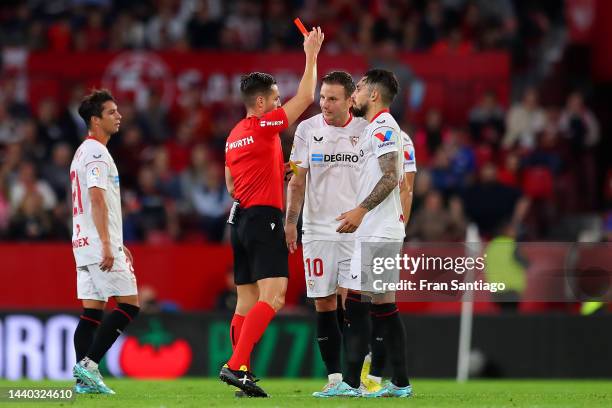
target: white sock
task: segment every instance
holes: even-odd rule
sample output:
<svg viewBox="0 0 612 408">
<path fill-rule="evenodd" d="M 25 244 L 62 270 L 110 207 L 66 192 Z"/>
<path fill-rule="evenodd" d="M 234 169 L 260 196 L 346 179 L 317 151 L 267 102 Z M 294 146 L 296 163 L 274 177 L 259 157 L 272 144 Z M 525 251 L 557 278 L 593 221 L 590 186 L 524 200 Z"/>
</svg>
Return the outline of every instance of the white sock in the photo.
<svg viewBox="0 0 612 408">
<path fill-rule="evenodd" d="M 367 378 L 372 380 L 379 384 L 381 384 L 382 380 L 382 377 L 379 377 L 368 374 L 367 377 Z"/>
<path fill-rule="evenodd" d="M 342 373 L 333 373 L 328 375 L 328 382 L 331 383 L 338 383 L 342 381 L 343 379 Z"/>
</svg>

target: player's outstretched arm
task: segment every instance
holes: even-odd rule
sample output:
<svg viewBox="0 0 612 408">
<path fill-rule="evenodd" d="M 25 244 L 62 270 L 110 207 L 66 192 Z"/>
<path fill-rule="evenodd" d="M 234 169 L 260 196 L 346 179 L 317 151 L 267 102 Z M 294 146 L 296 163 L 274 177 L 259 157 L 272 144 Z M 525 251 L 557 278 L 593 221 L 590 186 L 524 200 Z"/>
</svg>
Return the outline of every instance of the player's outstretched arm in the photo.
<svg viewBox="0 0 612 408">
<path fill-rule="evenodd" d="M 363 201 L 359 206 L 354 209 L 342 214 L 336 220 L 342 221 L 340 225 L 337 229 L 337 232 L 344 233 L 352 233 L 357 229 L 366 213 L 374 208 L 382 202 L 393 190 L 398 184 L 398 177 L 397 162 L 398 152 L 390 152 L 379 156 L 378 161 L 383 174 L 371 192 Z"/>
<path fill-rule="evenodd" d="M 98 187 L 90 187 L 89 192 L 92 209 L 92 218 L 102 244 L 102 261 L 99 267 L 104 271 L 110 271 L 114 263 L 114 257 L 111 250 L 110 235 L 108 225 L 108 209 L 105 198 L 105 190 Z"/>
<path fill-rule="evenodd" d="M 289 250 L 292 254 L 297 248 L 297 224 L 304 200 L 306 183 L 307 168 L 297 167 L 297 171 L 288 183 L 287 192 L 287 205 L 285 229 L 286 242 Z"/>
<path fill-rule="evenodd" d="M 415 172 L 406 172 L 400 185 L 400 198 L 404 219 L 404 225 L 407 225 L 410 216 L 413 198 L 413 188 L 415 176 Z"/>
<path fill-rule="evenodd" d="M 324 35 L 319 27 L 312 30 L 304 40 L 304 50 L 306 57 L 306 63 L 304 73 L 299 85 L 296 95 L 282 106 L 287 116 L 289 125 L 295 122 L 299 117 L 313 102 L 317 79 L 317 57 L 324 39 Z"/>
</svg>

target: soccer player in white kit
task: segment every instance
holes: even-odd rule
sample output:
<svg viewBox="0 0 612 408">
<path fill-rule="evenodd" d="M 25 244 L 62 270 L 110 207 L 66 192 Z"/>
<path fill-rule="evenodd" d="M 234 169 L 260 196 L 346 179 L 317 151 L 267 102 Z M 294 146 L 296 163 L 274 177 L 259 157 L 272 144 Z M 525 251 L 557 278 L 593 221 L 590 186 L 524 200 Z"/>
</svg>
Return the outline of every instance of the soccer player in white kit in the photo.
<svg viewBox="0 0 612 408">
<path fill-rule="evenodd" d="M 371 312 L 372 329 L 370 343 L 371 352 L 366 357 L 361 374 L 361 381 L 369 393 L 380 390 L 382 383 L 382 376 L 386 359 L 386 354 L 384 339 L 386 313 L 381 313 Z M 403 144 L 403 174 L 400 183 L 400 197 L 403 214 L 403 222 L 405 226 L 409 221 L 412 205 L 414 179 L 417 171 L 416 164 L 416 156 L 414 146 L 412 141 L 408 134 L 403 131 L 401 133 Z"/>
<path fill-rule="evenodd" d="M 302 204 L 305 200 L 303 212 L 303 255 L 307 296 L 314 299 L 317 316 L 317 340 L 328 374 L 328 383 L 323 391 L 342 380 L 340 356 L 342 338 L 337 316 L 337 286 L 346 287 L 352 278 L 350 274 L 350 260 L 354 245 L 352 234 L 341 234 L 336 231 L 337 215 L 354 207 L 358 188 L 359 137 L 367 125 L 365 119 L 353 117 L 350 112 L 351 98 L 355 85 L 349 73 L 334 70 L 323 77 L 320 93 L 320 105 L 322 113 L 301 122 L 296 130 L 291 159 L 298 167 L 288 186 L 285 234 L 289 250 L 294 253 L 297 243 L 297 224 Z"/>
<path fill-rule="evenodd" d="M 357 276 L 358 283 L 349 286 L 345 309 L 346 317 L 350 324 L 343 334 L 345 338 L 347 362 L 343 375 L 344 380 L 331 390 L 334 396 L 399 397 L 409 397 L 412 393 L 406 370 L 406 334 L 396 306 L 394 292 L 374 293 L 371 312 L 383 318 L 384 338 L 387 352 L 391 359 L 393 374 L 390 382 L 376 392 L 363 394 L 360 389 L 359 373 L 367 348 L 369 338 L 363 334 L 363 327 L 367 327 L 368 312 L 370 308 L 361 299 L 359 292 L 363 283 L 371 282 L 373 277 L 371 267 L 375 256 L 391 257 L 400 254 L 405 233 L 404 216 L 400 193 L 400 186 L 404 157 L 403 140 L 399 126 L 388 110 L 399 89 L 398 81 L 392 72 L 379 69 L 374 69 L 367 72 L 359 82 L 353 95 L 353 112 L 355 116 L 364 117 L 369 123 L 359 139 L 360 157 L 360 183 L 357 196 L 359 204 L 356 208 L 341 214 L 337 219 L 342 222 L 336 231 L 343 233 L 351 233 L 357 231 L 354 250 L 351 260 L 351 276 Z M 366 286 L 369 292 L 377 292 Z"/>
<path fill-rule="evenodd" d="M 98 370 L 99 362 L 124 329 L 138 315 L 139 307 L 136 280 L 132 266 L 133 260 L 131 253 L 123 244 L 120 188 L 117 168 L 106 146 L 112 134 L 118 133 L 121 117 L 112 95 L 107 90 L 95 90 L 84 98 L 77 110 L 88 126 L 88 135 L 75 153 L 70 169 L 72 196 L 73 233 L 72 244 L 77 270 L 77 297 L 82 300 L 83 311 L 74 334 L 74 341 L 77 363 L 72 370 L 77 382 L 75 389 L 77 393 L 92 393 L 115 394 L 104 382 Z M 118 306 L 103 319 L 103 311 L 109 297 L 114 297 Z"/>
</svg>

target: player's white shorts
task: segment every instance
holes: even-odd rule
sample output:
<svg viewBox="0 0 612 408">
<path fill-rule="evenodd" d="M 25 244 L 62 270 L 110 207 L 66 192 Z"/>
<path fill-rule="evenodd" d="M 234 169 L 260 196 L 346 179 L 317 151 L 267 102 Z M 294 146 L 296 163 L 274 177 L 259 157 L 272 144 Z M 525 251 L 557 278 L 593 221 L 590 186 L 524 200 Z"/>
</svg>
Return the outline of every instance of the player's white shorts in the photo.
<svg viewBox="0 0 612 408">
<path fill-rule="evenodd" d="M 376 258 L 380 259 L 391 258 L 395 259 L 397 255 L 401 254 L 403 244 L 403 240 L 378 237 L 358 237 L 354 242 L 354 246 L 351 259 L 350 270 L 351 279 L 348 286 L 341 286 L 349 289 L 379 293 L 382 291 L 374 290 L 373 285 L 374 280 L 381 280 L 385 282 L 397 282 L 399 278 L 399 269 L 387 269 L 381 274 L 374 274 L 373 269 Z"/>
<path fill-rule="evenodd" d="M 338 285 L 344 287 L 343 285 L 346 279 L 350 279 L 350 260 L 354 245 L 354 241 L 325 241 L 317 240 L 303 243 L 303 254 L 306 288 L 308 298 L 314 298 L 325 297 L 335 293 Z"/>
<path fill-rule="evenodd" d="M 111 271 L 101 271 L 99 264 L 94 264 L 85 266 L 77 267 L 77 299 L 107 301 L 109 297 L 116 296 L 128 296 L 137 294 L 137 284 L 132 265 L 123 257 L 116 257 Z"/>
</svg>

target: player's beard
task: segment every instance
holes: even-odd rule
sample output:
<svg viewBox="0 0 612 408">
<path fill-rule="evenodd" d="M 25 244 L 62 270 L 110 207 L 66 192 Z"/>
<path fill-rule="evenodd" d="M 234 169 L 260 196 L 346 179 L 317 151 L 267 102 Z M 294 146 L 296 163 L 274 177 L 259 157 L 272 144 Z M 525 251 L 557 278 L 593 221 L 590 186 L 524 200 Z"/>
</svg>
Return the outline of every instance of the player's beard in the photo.
<svg viewBox="0 0 612 408">
<path fill-rule="evenodd" d="M 352 106 L 352 112 L 355 117 L 365 117 L 365 116 L 367 112 L 367 104 L 365 104 L 359 107 L 355 105 Z"/>
</svg>

